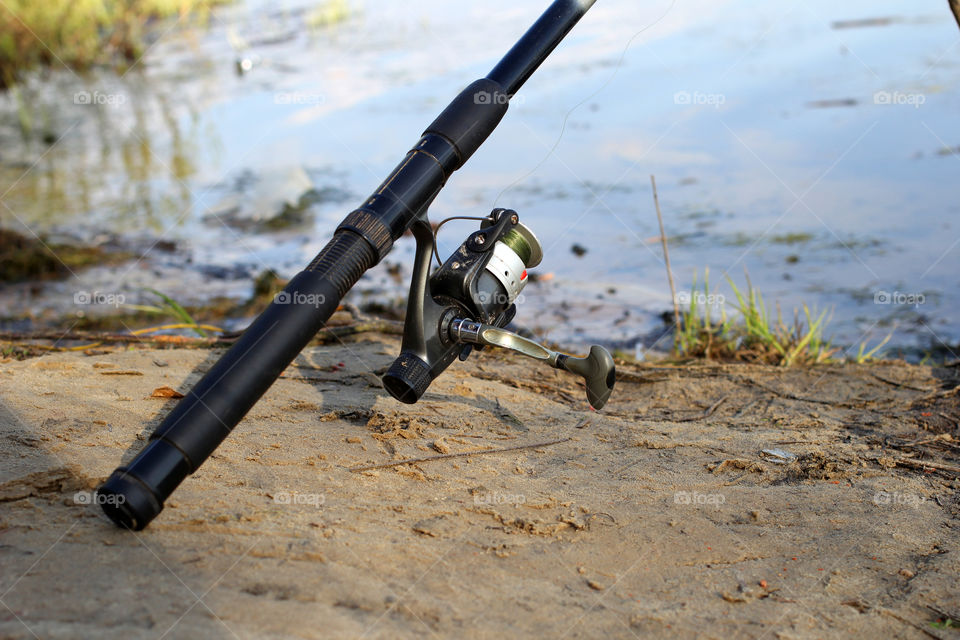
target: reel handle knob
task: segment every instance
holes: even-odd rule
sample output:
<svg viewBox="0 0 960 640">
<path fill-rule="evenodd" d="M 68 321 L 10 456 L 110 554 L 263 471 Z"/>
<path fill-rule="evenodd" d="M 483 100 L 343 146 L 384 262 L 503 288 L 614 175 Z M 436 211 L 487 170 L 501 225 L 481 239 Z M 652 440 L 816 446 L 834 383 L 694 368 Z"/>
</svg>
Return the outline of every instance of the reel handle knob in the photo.
<svg viewBox="0 0 960 640">
<path fill-rule="evenodd" d="M 586 383 L 586 391 L 589 403 L 595 409 L 600 409 L 605 405 L 611 394 L 615 383 L 615 364 L 611 355 L 606 349 L 598 345 L 592 345 L 587 357 L 576 357 L 559 354 L 555 366 L 583 377 Z"/>
<path fill-rule="evenodd" d="M 450 323 L 448 331 L 450 339 L 460 343 L 499 346 L 538 360 L 544 361 L 553 367 L 579 375 L 585 379 L 588 403 L 595 409 L 600 409 L 605 405 L 611 394 L 615 383 L 615 364 L 611 355 L 606 349 L 598 345 L 593 345 L 588 355 L 583 357 L 572 356 L 551 350 L 533 341 L 514 333 L 495 326 L 464 319 L 455 319 Z"/>
</svg>

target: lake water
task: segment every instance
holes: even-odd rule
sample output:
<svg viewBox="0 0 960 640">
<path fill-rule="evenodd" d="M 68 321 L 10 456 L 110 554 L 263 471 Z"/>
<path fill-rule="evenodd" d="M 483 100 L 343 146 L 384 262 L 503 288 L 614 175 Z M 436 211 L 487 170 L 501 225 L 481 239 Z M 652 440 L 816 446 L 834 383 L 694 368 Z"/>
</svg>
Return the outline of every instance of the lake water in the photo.
<svg viewBox="0 0 960 640">
<path fill-rule="evenodd" d="M 943 0 L 757 3 L 719 0 L 688 2 L 600 0 L 523 89 L 491 139 L 451 181 L 431 209 L 431 219 L 488 213 L 493 205 L 514 208 L 541 239 L 546 257 L 537 272 L 553 277 L 527 287 L 516 323 L 543 329 L 549 339 L 572 346 L 595 342 L 643 351 L 662 325 L 659 314 L 671 307 L 649 177 L 656 175 L 677 287 L 686 299 L 696 273 L 708 266 L 717 304 L 731 305 L 727 275 L 742 287 L 746 272 L 772 309 L 777 303 L 788 317 L 801 304 L 832 311 L 829 332 L 838 344 L 876 343 L 889 333 L 898 350 L 960 344 L 957 268 L 960 245 L 958 215 L 960 33 Z M 217 10 L 206 27 L 163 23 L 143 61 L 122 75 L 104 69 L 81 77 L 63 69 L 32 77 L 20 93 L 32 116 L 30 135 L 23 136 L 13 95 L 0 96 L 0 225 L 41 235 L 120 244 L 146 253 L 142 259 L 119 267 L 89 269 L 64 282 L 3 287 L 0 297 L 10 316 L 72 311 L 76 291 L 120 292 L 132 303 L 150 285 L 183 302 L 201 302 L 215 295 L 249 296 L 253 276 L 269 267 L 288 277 L 303 267 L 329 237 L 338 222 L 387 175 L 429 122 L 464 85 L 485 74 L 547 4 L 532 0 L 401 3 L 369 0 L 350 3 L 347 20 L 316 27 L 316 3 L 239 3 Z M 408 275 L 414 242 L 402 238 L 388 259 L 365 277 L 351 298 L 403 298 L 406 286 L 386 271 L 398 262 Z M 273 231 L 263 222 L 312 185 L 321 198 L 294 227 Z M 446 225 L 439 236 L 441 256 L 449 254 L 474 227 L 460 222 Z M 252 68 L 238 75 L 236 61 L 246 59 Z"/>
</svg>

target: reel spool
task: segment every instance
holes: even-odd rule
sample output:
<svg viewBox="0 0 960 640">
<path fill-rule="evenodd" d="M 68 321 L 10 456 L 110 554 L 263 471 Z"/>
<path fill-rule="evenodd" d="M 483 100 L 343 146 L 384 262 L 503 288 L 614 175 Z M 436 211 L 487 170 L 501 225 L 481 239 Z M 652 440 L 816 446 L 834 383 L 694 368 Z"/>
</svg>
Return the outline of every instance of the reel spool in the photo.
<svg viewBox="0 0 960 640">
<path fill-rule="evenodd" d="M 514 228 L 509 230 L 502 238 L 496 241 L 491 255 L 477 284 L 478 303 L 487 307 L 491 302 L 495 306 L 501 305 L 505 308 L 514 302 L 528 282 L 527 270 L 540 264 L 543 256 L 542 247 L 535 235 L 528 227 L 518 222 Z"/>
</svg>

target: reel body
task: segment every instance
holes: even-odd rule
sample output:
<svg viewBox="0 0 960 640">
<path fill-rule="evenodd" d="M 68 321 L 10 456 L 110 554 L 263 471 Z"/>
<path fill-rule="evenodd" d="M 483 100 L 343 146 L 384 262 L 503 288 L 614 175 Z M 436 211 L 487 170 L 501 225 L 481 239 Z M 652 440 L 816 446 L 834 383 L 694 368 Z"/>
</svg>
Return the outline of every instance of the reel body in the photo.
<svg viewBox="0 0 960 640">
<path fill-rule="evenodd" d="M 595 345 L 587 357 L 581 358 L 558 353 L 504 329 L 516 314 L 515 301 L 528 281 L 527 269 L 539 265 L 543 255 L 541 246 L 533 232 L 519 222 L 519 215 L 511 209 L 496 209 L 433 274 L 429 274 L 435 247 L 434 234 L 425 218 L 417 219 L 412 228 L 417 247 L 405 321 L 401 353 L 382 378 L 384 388 L 396 399 L 409 404 L 417 402 L 433 380 L 456 359 L 465 360 L 473 350 L 493 345 L 509 349 L 582 376 L 586 381 L 588 400 L 595 409 L 602 408 L 612 391 L 615 376 L 613 359 L 605 349 Z"/>
</svg>

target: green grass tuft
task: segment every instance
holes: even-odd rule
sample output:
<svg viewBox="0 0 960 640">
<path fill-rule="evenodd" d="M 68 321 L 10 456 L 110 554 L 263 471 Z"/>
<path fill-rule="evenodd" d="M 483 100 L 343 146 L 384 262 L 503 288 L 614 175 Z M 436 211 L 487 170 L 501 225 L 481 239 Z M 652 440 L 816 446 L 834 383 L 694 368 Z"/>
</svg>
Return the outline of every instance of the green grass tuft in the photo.
<svg viewBox="0 0 960 640">
<path fill-rule="evenodd" d="M 792 322 L 785 322 L 777 305 L 776 315 L 771 315 L 761 293 L 755 289 L 747 275 L 745 289 L 740 289 L 731 278 L 726 279 L 735 299 L 733 306 L 734 313 L 728 314 L 724 299 L 710 289 L 709 270 L 705 268 L 702 289 L 698 291 L 698 278 L 695 272 L 688 306 L 681 311 L 680 324 L 674 335 L 674 354 L 681 357 L 699 357 L 716 360 L 758 362 L 783 366 L 812 365 L 832 361 L 839 350 L 825 337 L 830 318 L 827 311 L 814 312 L 805 304 L 794 310 Z M 868 350 L 865 342 L 860 344 L 857 355 L 852 360 L 860 364 L 873 360 L 890 339 L 889 334 L 882 342 Z M 719 306 L 719 319 L 713 316 L 713 306 Z M 711 305 L 712 301 L 719 301 L 719 305 Z"/>
<path fill-rule="evenodd" d="M 207 333 L 183 306 L 170 297 L 163 293 L 151 288 L 144 289 L 162 300 L 159 305 L 141 305 L 129 304 L 124 306 L 129 309 L 160 315 L 164 315 L 173 318 L 183 324 L 190 325 L 193 331 L 202 337 L 207 337 Z"/>
</svg>

